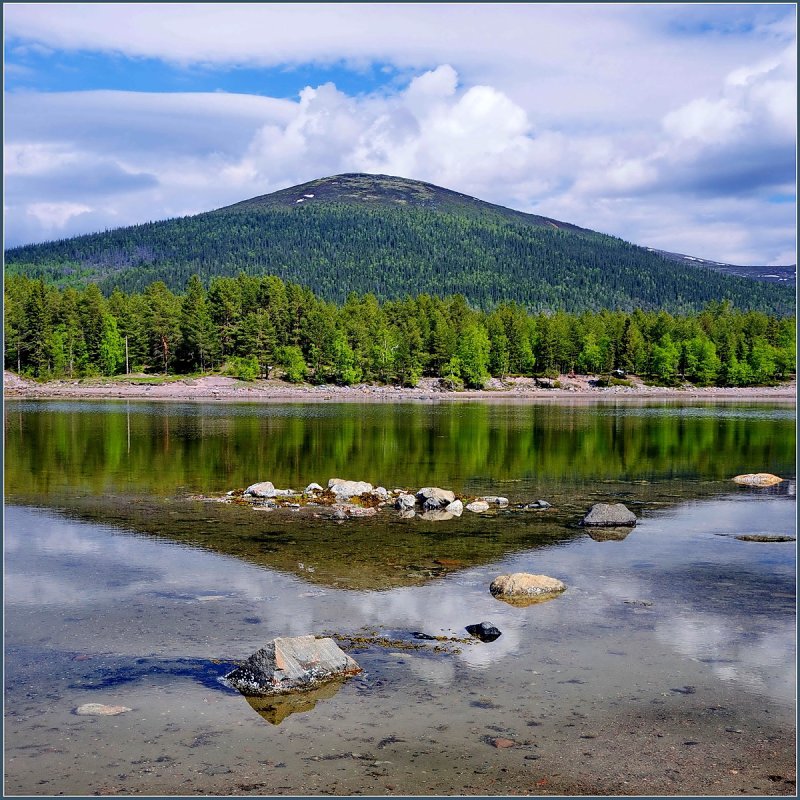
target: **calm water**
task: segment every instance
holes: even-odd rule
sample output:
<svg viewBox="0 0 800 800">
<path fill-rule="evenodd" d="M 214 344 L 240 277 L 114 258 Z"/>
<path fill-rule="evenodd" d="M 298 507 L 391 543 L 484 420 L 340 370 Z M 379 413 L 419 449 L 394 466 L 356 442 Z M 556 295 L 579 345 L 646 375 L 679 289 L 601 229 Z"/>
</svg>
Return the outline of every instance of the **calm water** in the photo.
<svg viewBox="0 0 800 800">
<path fill-rule="evenodd" d="M 794 406 L 676 405 L 258 405 L 16 402 L 6 403 L 6 535 L 5 540 L 6 792 L 19 794 L 162 793 L 515 793 L 593 778 L 601 788 L 639 773 L 639 788 L 681 794 L 681 777 L 652 771 L 660 758 L 688 772 L 700 753 L 715 765 L 762 740 L 778 751 L 792 738 L 795 708 L 795 544 L 739 542 L 738 533 L 795 535 Z M 504 494 L 514 503 L 542 498 L 554 504 L 548 513 L 510 512 L 435 523 L 401 519 L 393 512 L 343 523 L 188 499 L 194 493 L 214 494 L 262 480 L 297 488 L 336 476 L 407 488 L 438 484 L 464 494 Z M 272 637 L 325 632 L 341 638 L 377 633 L 395 644 L 366 643 L 350 651 L 366 671 L 311 709 L 272 725 L 217 679 Z M 539 572 L 561 578 L 569 590 L 553 601 L 520 610 L 495 600 L 487 592 L 492 578 L 507 571 Z M 592 502 L 624 501 L 641 519 L 622 541 L 596 541 L 575 525 Z M 464 625 L 490 619 L 504 634 L 494 642 L 421 643 L 411 633 L 464 637 Z M 775 491 L 739 490 L 728 479 L 752 471 L 772 471 L 789 479 Z M 126 705 L 133 710 L 118 717 L 78 717 L 71 710 L 86 701 Z M 630 728 L 649 765 L 620 761 Z M 747 790 L 794 792 L 759 773 Z M 516 742 L 506 751 L 490 746 L 496 736 Z"/>
</svg>

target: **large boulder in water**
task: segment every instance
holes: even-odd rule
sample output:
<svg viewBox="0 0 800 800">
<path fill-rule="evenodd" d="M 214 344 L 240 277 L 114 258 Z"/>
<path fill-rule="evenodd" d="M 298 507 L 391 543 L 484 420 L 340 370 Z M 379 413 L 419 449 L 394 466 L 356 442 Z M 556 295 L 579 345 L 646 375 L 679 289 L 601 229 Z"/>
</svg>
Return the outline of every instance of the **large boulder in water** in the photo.
<svg viewBox="0 0 800 800">
<path fill-rule="evenodd" d="M 499 576 L 490 584 L 490 591 L 493 596 L 511 603 L 525 605 L 554 597 L 566 589 L 565 584 L 559 580 L 548 576 L 525 573 L 514 573 L 512 574 Z"/>
<path fill-rule="evenodd" d="M 732 480 L 740 485 L 755 487 L 770 487 L 782 482 L 785 480 L 771 473 L 756 473 L 752 474 L 746 474 L 735 476 Z"/>
<path fill-rule="evenodd" d="M 592 506 L 589 512 L 580 523 L 584 526 L 607 527 L 631 527 L 636 525 L 637 519 L 636 515 L 632 512 L 623 504 L 611 504 L 599 503 Z"/>
<path fill-rule="evenodd" d="M 341 650 L 331 638 L 317 638 L 311 635 L 296 637 L 275 639 L 253 654 L 242 665 L 225 676 L 227 681 L 245 695 L 272 695 L 312 689 L 333 679 L 357 674 L 362 670 L 355 661 Z"/>
</svg>

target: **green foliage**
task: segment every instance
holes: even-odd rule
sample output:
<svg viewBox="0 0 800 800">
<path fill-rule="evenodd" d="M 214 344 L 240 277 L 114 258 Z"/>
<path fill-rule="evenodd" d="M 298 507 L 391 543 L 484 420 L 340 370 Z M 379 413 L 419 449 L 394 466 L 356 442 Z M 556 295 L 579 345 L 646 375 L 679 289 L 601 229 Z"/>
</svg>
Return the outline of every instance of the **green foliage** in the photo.
<svg viewBox="0 0 800 800">
<path fill-rule="evenodd" d="M 556 377 L 575 369 L 602 375 L 619 368 L 660 384 L 675 385 L 685 379 L 699 385 L 764 385 L 794 374 L 796 349 L 794 319 L 733 310 L 729 304 L 713 304 L 698 314 L 674 316 L 662 311 L 530 314 L 516 304 L 501 304 L 488 314 L 473 309 L 460 294 L 444 299 L 428 295 L 380 304 L 374 295 L 351 295 L 341 307 L 322 300 L 308 289 L 272 276 L 257 278 L 241 274 L 234 278 L 215 279 L 208 293 L 197 278 L 189 279 L 184 295 L 176 295 L 162 282 L 155 282 L 139 295 L 115 291 L 107 301 L 94 286 L 60 291 L 42 281 L 18 276 L 7 277 L 5 288 L 5 367 L 37 378 L 115 375 L 124 369 L 125 343 L 132 368 L 166 375 L 202 373 L 225 361 L 238 377 L 268 377 L 276 364 L 287 381 L 350 384 L 366 381 L 416 386 L 422 376 L 437 377 L 454 388 L 483 386 L 489 377 L 523 374 Z"/>
<path fill-rule="evenodd" d="M 301 349 L 294 345 L 282 347 L 278 355 L 278 364 L 283 368 L 285 380 L 295 384 L 303 381 L 307 378 L 308 370 Z"/>
<path fill-rule="evenodd" d="M 241 357 L 235 356 L 227 361 L 226 374 L 244 381 L 253 381 L 260 376 L 260 367 L 259 362 L 256 356 Z"/>
</svg>

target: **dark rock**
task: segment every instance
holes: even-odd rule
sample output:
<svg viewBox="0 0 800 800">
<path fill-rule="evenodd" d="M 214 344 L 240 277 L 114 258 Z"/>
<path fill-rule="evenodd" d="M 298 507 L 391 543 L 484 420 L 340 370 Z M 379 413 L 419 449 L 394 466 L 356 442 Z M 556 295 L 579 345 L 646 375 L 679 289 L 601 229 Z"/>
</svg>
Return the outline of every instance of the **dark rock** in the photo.
<svg viewBox="0 0 800 800">
<path fill-rule="evenodd" d="M 599 503 L 592 506 L 589 512 L 583 519 L 581 524 L 585 526 L 604 527 L 632 527 L 636 525 L 637 519 L 634 513 L 629 510 L 624 504 L 611 504 Z"/>
<path fill-rule="evenodd" d="M 747 534 L 735 536 L 736 539 L 741 541 L 767 543 L 776 542 L 794 542 L 796 541 L 795 537 L 779 535 L 769 535 Z"/>
<path fill-rule="evenodd" d="M 484 642 L 490 642 L 495 640 L 502 635 L 501 631 L 489 622 L 480 622 L 482 623 L 469 625 L 465 628 L 468 633 Z"/>
<path fill-rule="evenodd" d="M 315 688 L 330 680 L 357 674 L 362 670 L 355 661 L 341 650 L 331 638 L 319 638 L 310 635 L 290 638 L 276 638 L 251 656 L 242 665 L 225 676 L 227 681 L 245 695 L 273 695 Z"/>
<path fill-rule="evenodd" d="M 420 640 L 431 641 L 437 641 L 436 637 L 422 632 L 414 632 L 412 634 L 413 638 Z"/>
</svg>

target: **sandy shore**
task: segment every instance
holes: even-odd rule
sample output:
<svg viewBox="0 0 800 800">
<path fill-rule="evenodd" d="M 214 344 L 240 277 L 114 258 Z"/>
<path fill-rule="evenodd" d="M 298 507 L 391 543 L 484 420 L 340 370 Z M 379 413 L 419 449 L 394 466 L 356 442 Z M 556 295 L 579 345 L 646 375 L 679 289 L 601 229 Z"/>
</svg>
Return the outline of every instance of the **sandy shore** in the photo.
<svg viewBox="0 0 800 800">
<path fill-rule="evenodd" d="M 4 372 L 4 394 L 6 398 L 24 398 L 135 399 L 183 401 L 210 400 L 247 402 L 348 402 L 515 401 L 635 401 L 647 399 L 678 400 L 796 402 L 796 380 L 773 387 L 705 388 L 693 387 L 671 388 L 648 386 L 636 378 L 632 378 L 633 386 L 600 388 L 591 376 L 560 377 L 561 389 L 540 388 L 532 378 L 493 379 L 484 390 L 444 391 L 436 379 L 424 379 L 415 388 L 362 384 L 348 387 L 329 385 L 293 385 L 277 380 L 241 381 L 233 378 L 217 376 L 165 379 L 152 376 L 125 376 L 109 379 L 60 380 L 41 383 L 20 378 L 13 373 Z"/>
</svg>

